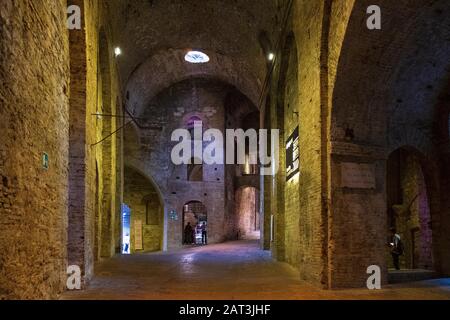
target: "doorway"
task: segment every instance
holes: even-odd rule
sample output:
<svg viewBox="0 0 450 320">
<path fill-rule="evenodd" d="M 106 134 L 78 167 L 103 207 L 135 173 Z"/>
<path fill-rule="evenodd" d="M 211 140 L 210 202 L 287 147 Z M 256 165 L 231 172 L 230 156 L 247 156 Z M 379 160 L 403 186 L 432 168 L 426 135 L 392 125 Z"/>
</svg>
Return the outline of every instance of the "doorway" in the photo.
<svg viewBox="0 0 450 320">
<path fill-rule="evenodd" d="M 235 196 L 236 206 L 235 208 L 236 212 L 238 232 L 237 238 L 240 240 L 259 240 L 261 236 L 260 231 L 259 192 L 257 188 L 249 186 L 244 186 L 239 188 L 236 192 Z"/>
<path fill-rule="evenodd" d="M 207 245 L 208 226 L 207 215 L 207 211 L 205 207 L 202 202 L 196 201 L 192 201 L 187 203 L 183 206 L 183 245 Z"/>
<path fill-rule="evenodd" d="M 131 252 L 130 247 L 131 249 L 130 236 L 131 214 L 131 210 L 126 204 L 122 204 L 122 254 L 130 254 Z"/>
<path fill-rule="evenodd" d="M 387 168 L 387 188 L 388 224 L 390 228 L 394 228 L 400 236 L 404 247 L 404 253 L 400 258 L 400 269 L 405 270 L 417 269 L 426 270 L 433 270 L 432 238 L 431 217 L 429 194 L 423 168 L 423 161 L 418 152 L 413 149 L 407 148 L 400 148 L 392 153 L 388 159 Z M 392 262 L 389 258 L 388 263 L 389 268 L 392 268 Z"/>
</svg>

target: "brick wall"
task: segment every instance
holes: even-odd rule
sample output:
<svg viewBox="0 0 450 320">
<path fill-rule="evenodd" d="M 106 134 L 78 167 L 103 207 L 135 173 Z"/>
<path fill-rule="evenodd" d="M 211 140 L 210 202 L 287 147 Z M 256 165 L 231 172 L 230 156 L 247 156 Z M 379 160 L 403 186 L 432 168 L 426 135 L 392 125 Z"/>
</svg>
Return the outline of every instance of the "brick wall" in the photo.
<svg viewBox="0 0 450 320">
<path fill-rule="evenodd" d="M 87 282 L 93 275 L 94 262 L 102 257 L 107 258 L 120 250 L 120 194 L 115 191 L 121 189 L 121 162 L 120 158 L 121 142 L 120 133 L 107 138 L 121 123 L 121 119 L 110 115 L 121 115 L 121 101 L 116 62 L 114 58 L 107 12 L 103 2 L 95 0 L 74 0 L 69 3 L 77 5 L 82 9 L 83 29 L 70 31 L 71 82 L 70 113 L 70 192 L 69 215 L 69 264 L 76 264 L 82 268 L 84 278 Z M 107 116 L 93 116 L 98 113 Z M 104 142 L 96 144 L 105 138 Z"/>
<path fill-rule="evenodd" d="M 280 129 L 280 171 L 272 182 L 276 185 L 270 201 L 272 211 L 275 215 L 275 241 L 272 245 L 273 255 L 280 260 L 285 260 L 299 269 L 302 278 L 320 285 L 325 272 L 323 250 L 325 233 L 322 214 L 322 162 L 321 158 L 322 138 L 322 127 L 320 62 L 321 20 L 323 9 L 321 4 L 305 1 L 295 2 L 285 42 L 275 68 L 275 75 L 272 80 L 271 127 Z M 286 182 L 284 147 L 287 139 L 294 130 L 299 125 L 300 161 L 300 174 Z"/>
<path fill-rule="evenodd" d="M 7 1 L 0 2 L 0 182 L 0 298 L 53 298 L 62 291 L 65 280 L 67 249 L 68 160 L 69 86 L 69 60 L 68 33 L 66 27 L 66 1 Z M 41 164 L 44 151 L 49 157 L 49 169 L 45 170 Z"/>
</svg>

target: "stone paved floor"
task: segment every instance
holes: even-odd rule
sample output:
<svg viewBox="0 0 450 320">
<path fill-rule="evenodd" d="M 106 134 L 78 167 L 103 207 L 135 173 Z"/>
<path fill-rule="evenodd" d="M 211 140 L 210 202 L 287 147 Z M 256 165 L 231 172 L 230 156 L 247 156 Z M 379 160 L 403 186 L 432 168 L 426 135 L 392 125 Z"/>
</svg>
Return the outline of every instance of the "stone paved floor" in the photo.
<svg viewBox="0 0 450 320">
<path fill-rule="evenodd" d="M 286 264 L 273 261 L 267 252 L 259 250 L 255 241 L 241 241 L 181 250 L 170 253 L 141 254 L 129 256 L 117 256 L 98 265 L 95 277 L 86 290 L 77 292 L 66 292 L 61 299 L 99 299 L 103 300 L 128 299 L 200 299 L 224 299 L 228 300 L 239 299 L 414 299 L 450 299 L 450 279 L 442 279 L 398 285 L 388 285 L 383 290 L 371 291 L 366 289 L 350 290 L 320 290 L 300 281 L 297 271 Z"/>
</svg>

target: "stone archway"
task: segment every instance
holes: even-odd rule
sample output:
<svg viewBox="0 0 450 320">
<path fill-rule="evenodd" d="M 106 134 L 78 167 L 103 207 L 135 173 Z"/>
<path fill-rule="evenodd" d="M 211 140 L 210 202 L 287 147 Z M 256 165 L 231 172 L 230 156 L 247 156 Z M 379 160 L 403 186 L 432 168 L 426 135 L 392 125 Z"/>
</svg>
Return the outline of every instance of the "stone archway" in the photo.
<svg viewBox="0 0 450 320">
<path fill-rule="evenodd" d="M 433 231 L 433 221 L 437 218 L 432 216 L 431 198 L 435 192 L 431 186 L 424 168 L 427 164 L 419 152 L 411 148 L 402 147 L 391 153 L 388 159 L 387 166 L 386 184 L 388 213 L 387 219 L 389 227 L 394 228 L 401 237 L 405 248 L 404 253 L 400 260 L 400 267 L 403 269 L 413 269 L 434 270 Z M 392 267 L 390 260 L 387 266 Z"/>
<path fill-rule="evenodd" d="M 436 102 L 443 80 L 447 78 L 449 47 L 441 45 L 447 36 L 445 29 L 435 33 L 428 28 L 416 28 L 435 18 L 440 6 L 445 6 L 445 1 L 428 1 L 418 2 L 410 1 L 408 6 L 388 1 L 381 1 L 378 5 L 383 8 L 383 29 L 396 30 L 388 34 L 369 31 L 365 26 L 367 3 L 355 1 L 347 21 L 339 39 L 333 30 L 330 34 L 341 45 L 336 56 L 335 47 L 330 47 L 331 78 L 334 82 L 329 84 L 329 121 L 327 130 L 328 158 L 328 239 L 328 287 L 365 286 L 367 267 L 376 263 L 383 270 L 383 279 L 387 279 L 387 266 L 385 262 L 387 222 L 386 185 L 387 158 L 390 152 L 406 145 L 415 148 L 427 159 L 436 158 L 435 143 L 432 135 Z M 436 190 L 434 172 L 421 163 L 426 182 L 431 181 L 432 185 L 427 187 Z M 429 199 L 432 216 L 440 204 L 435 191 Z M 360 177 L 348 185 L 342 183 L 342 178 L 351 174 Z M 430 46 L 419 46 L 417 39 L 429 39 L 431 36 L 435 39 Z M 441 232 L 442 226 L 433 225 L 433 238 Z M 435 253 L 434 266 L 438 268 L 440 257 Z M 370 177 L 370 183 L 361 183 L 364 177 Z M 358 266 L 354 264 L 354 257 L 358 257 Z M 348 260 L 349 249 L 354 256 Z M 442 25 L 448 22 L 446 18 L 441 20 Z M 430 74 L 430 68 L 436 71 Z"/>
<path fill-rule="evenodd" d="M 237 238 L 241 240 L 259 240 L 261 236 L 261 230 L 260 207 L 259 209 L 260 203 L 259 199 L 260 195 L 259 189 L 253 186 L 240 186 L 235 192 L 235 213 L 237 220 Z"/>
<path fill-rule="evenodd" d="M 165 211 L 164 202 L 157 186 L 144 174 L 138 170 L 126 164 L 124 178 L 124 194 L 123 199 L 124 203 L 130 210 L 130 232 L 129 236 L 131 253 L 142 252 L 164 251 L 165 245 L 164 241 L 165 237 Z"/>
</svg>

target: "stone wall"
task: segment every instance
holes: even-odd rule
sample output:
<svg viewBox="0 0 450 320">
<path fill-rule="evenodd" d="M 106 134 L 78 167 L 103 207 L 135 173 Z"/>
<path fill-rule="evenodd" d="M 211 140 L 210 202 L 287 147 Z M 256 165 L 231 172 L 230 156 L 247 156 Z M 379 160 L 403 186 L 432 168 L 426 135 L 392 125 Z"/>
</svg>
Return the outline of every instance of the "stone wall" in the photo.
<svg viewBox="0 0 450 320">
<path fill-rule="evenodd" d="M 19 299 L 53 298 L 65 288 L 67 257 L 68 154 L 69 144 L 69 57 L 68 34 L 66 27 L 66 5 L 65 1 L 17 1 L 4 0 L 0 2 L 0 221 L 0 298 Z M 45 152 L 49 158 L 49 170 L 43 168 L 42 158 Z"/>
</svg>

